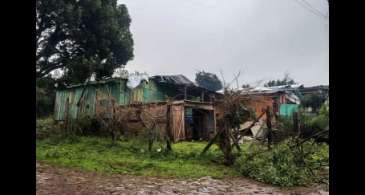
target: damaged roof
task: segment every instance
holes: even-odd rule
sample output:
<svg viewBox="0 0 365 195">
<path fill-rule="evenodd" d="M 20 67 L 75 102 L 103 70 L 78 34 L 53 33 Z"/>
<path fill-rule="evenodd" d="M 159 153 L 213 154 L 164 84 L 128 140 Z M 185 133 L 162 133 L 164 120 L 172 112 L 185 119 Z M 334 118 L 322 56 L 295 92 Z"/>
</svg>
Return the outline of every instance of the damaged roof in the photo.
<svg viewBox="0 0 365 195">
<path fill-rule="evenodd" d="M 204 87 L 200 86 L 199 86 L 193 82 L 183 75 L 179 74 L 180 75 L 156 75 L 149 78 L 149 79 L 154 81 L 159 84 L 169 85 L 174 87 L 178 90 L 179 90 L 183 91 L 185 87 L 188 87 L 189 92 L 192 93 L 200 94 L 203 91 L 210 93 L 213 93 L 217 95 L 221 95 L 220 94 L 214 91 L 212 91 Z"/>
<path fill-rule="evenodd" d="M 66 85 L 65 88 L 67 89 L 79 87 L 87 85 L 93 85 L 104 84 L 112 82 L 117 82 L 122 80 L 126 81 L 129 79 L 121 78 L 108 78 L 106 79 L 105 79 L 97 81 L 90 81 L 82 83 L 70 85 Z"/>
<path fill-rule="evenodd" d="M 196 86 L 195 84 L 183 75 L 179 74 L 181 75 L 158 75 L 150 77 L 151 80 L 153 80 L 158 83 L 162 83 L 176 85 L 183 85 L 192 86 Z"/>
</svg>

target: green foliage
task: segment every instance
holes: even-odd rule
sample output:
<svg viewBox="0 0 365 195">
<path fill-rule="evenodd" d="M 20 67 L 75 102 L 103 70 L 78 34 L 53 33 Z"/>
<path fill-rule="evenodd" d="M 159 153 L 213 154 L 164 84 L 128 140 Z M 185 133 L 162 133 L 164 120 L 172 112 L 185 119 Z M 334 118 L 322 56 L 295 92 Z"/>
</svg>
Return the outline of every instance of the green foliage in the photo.
<svg viewBox="0 0 365 195">
<path fill-rule="evenodd" d="M 308 124 L 308 126 L 314 130 L 314 132 L 317 132 L 325 130 L 329 130 L 329 108 L 328 104 L 323 104 L 321 107 L 318 115 L 310 118 Z M 318 137 L 328 141 L 329 136 L 329 132 L 327 132 Z"/>
<path fill-rule="evenodd" d="M 272 80 L 266 83 L 264 86 L 267 87 L 279 86 L 284 85 L 292 85 L 297 83 L 291 78 L 290 78 L 288 74 L 286 74 L 283 79 Z"/>
<path fill-rule="evenodd" d="M 42 78 L 53 70 L 63 68 L 66 80 L 70 82 L 82 82 L 95 71 L 97 78 L 104 76 L 111 76 L 114 69 L 123 65 L 133 58 L 133 42 L 132 35 L 129 29 L 131 20 L 126 6 L 122 4 L 118 5 L 116 0 L 36 0 L 36 64 L 37 78 Z"/>
<path fill-rule="evenodd" d="M 326 99 L 326 97 L 322 95 L 316 93 L 314 94 L 310 94 L 304 95 L 301 101 L 301 105 L 304 107 L 310 107 L 315 111 L 317 111 L 325 101 Z"/>
<path fill-rule="evenodd" d="M 320 108 L 318 114 L 312 115 L 307 115 L 303 112 L 300 116 L 300 122 L 304 124 L 303 128 L 302 133 L 304 137 L 313 135 L 317 134 L 321 134 L 315 137 L 315 139 L 325 141 L 328 143 L 328 138 L 329 132 L 325 130 L 329 130 L 329 105 L 325 103 Z"/>
<path fill-rule="evenodd" d="M 217 91 L 223 88 L 222 82 L 219 79 L 215 74 L 207 72 L 201 71 L 197 73 L 196 74 L 195 82 L 200 86 L 203 87 L 212 91 Z"/>
<path fill-rule="evenodd" d="M 36 124 L 36 131 L 43 132 L 47 131 L 51 131 L 53 127 L 54 123 L 54 120 L 51 118 L 43 118 L 41 119 L 37 119 Z"/>
<path fill-rule="evenodd" d="M 268 183 L 281 186 L 293 186 L 311 184 L 312 182 L 316 182 L 321 179 L 319 175 L 322 170 L 323 166 L 328 166 L 329 156 L 328 145 L 324 144 L 317 144 L 313 141 L 307 142 L 302 145 L 302 147 L 294 147 L 295 143 L 293 140 L 289 139 L 274 146 L 272 150 L 268 151 L 263 147 L 253 147 L 251 151 L 244 151 L 240 158 L 235 162 L 235 167 L 241 174 L 262 182 Z"/>
<path fill-rule="evenodd" d="M 290 117 L 277 116 L 276 120 L 273 133 L 273 142 L 276 143 L 280 142 L 290 137 L 297 135 L 298 132 L 294 131 L 294 128 L 293 119 Z"/>
<path fill-rule="evenodd" d="M 71 134 L 78 135 L 101 135 L 99 124 L 96 118 L 85 115 L 81 115 L 76 119 L 71 119 L 69 123 L 69 131 L 67 131 Z"/>
<path fill-rule="evenodd" d="M 325 117 L 329 117 L 329 106 L 328 102 L 326 103 L 327 102 L 323 103 L 319 111 L 319 114 L 325 116 Z"/>
<path fill-rule="evenodd" d="M 40 118 L 36 120 L 36 134 L 38 139 L 41 139 L 50 137 L 57 134 L 60 134 L 61 128 L 59 125 L 57 125 L 53 119 L 54 118 L 48 117 L 46 118 Z"/>
<path fill-rule="evenodd" d="M 317 129 L 323 130 L 327 128 L 329 125 L 329 118 L 324 115 L 319 115 L 317 116 L 316 116 L 312 118 L 311 119 L 309 123 L 309 124 L 312 128 Z"/>
<path fill-rule="evenodd" d="M 51 115 L 53 112 L 54 107 L 55 91 L 54 87 L 55 81 L 54 79 L 49 76 L 48 76 L 36 81 L 36 116 L 39 117 L 45 117 Z"/>
<path fill-rule="evenodd" d="M 157 147 L 162 143 L 156 144 L 156 148 L 148 153 L 145 147 L 140 147 L 140 140 L 134 139 L 118 141 L 111 145 L 111 139 L 96 137 L 71 137 L 57 140 L 49 139 L 37 140 L 36 145 L 36 156 L 37 160 L 51 164 L 69 167 L 89 171 L 98 171 L 110 173 L 123 173 L 137 175 L 184 178 L 197 178 L 205 176 L 211 176 L 214 178 L 224 178 L 238 175 L 234 170 L 229 167 L 212 162 L 212 160 L 222 159 L 221 153 L 216 146 L 212 146 L 211 150 L 204 156 L 199 155 L 205 146 L 207 142 L 180 142 L 172 145 L 174 151 L 167 153 Z"/>
</svg>

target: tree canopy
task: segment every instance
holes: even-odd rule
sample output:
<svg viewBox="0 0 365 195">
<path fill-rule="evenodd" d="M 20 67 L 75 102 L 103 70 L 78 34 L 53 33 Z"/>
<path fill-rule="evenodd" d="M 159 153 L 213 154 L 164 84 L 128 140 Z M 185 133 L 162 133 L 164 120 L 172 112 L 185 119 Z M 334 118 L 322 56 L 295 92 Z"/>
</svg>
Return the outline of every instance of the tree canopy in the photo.
<svg viewBox="0 0 365 195">
<path fill-rule="evenodd" d="M 315 112 L 319 110 L 322 105 L 326 100 L 326 97 L 323 95 L 316 93 L 312 93 L 314 94 L 308 94 L 304 95 L 304 96 L 301 101 L 301 105 L 304 107 L 311 107 Z"/>
<path fill-rule="evenodd" d="M 217 91 L 223 88 L 222 82 L 219 79 L 215 74 L 207 72 L 201 71 L 199 72 L 197 72 L 196 75 L 195 81 L 199 86 L 203 87 L 212 91 Z"/>
<path fill-rule="evenodd" d="M 111 76 L 115 68 L 125 65 L 129 60 L 133 59 L 133 42 L 132 35 L 129 29 L 131 20 L 126 6 L 122 4 L 118 5 L 116 0 L 36 0 L 36 72 L 37 78 L 43 78 L 52 71 L 61 68 L 67 81 L 74 82 L 82 82 L 94 72 L 97 78 L 105 76 Z"/>
<path fill-rule="evenodd" d="M 284 78 L 282 79 L 272 80 L 266 83 L 264 86 L 267 87 L 279 86 L 284 85 L 292 85 L 297 83 L 291 78 L 290 78 L 288 74 L 285 74 Z"/>
</svg>

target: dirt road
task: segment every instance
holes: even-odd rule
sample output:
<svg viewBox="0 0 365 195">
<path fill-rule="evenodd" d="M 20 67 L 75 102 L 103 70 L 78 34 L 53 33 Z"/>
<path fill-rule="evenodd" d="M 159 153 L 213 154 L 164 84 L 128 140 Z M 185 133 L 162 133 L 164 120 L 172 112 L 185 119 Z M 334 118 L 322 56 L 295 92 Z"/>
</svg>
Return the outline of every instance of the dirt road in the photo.
<svg viewBox="0 0 365 195">
<path fill-rule="evenodd" d="M 213 179 L 209 177 L 205 177 L 194 180 L 184 180 L 137 176 L 113 174 L 109 175 L 105 174 L 78 171 L 51 166 L 41 163 L 37 163 L 37 194 L 40 195 L 50 194 L 55 195 L 78 195 L 125 194 L 200 194 L 258 194 L 262 195 L 267 194 L 310 194 L 328 194 L 328 193 L 313 187 L 314 188 L 295 187 L 297 188 L 282 188 L 274 187 L 247 179 L 241 178 L 218 180 Z"/>
</svg>

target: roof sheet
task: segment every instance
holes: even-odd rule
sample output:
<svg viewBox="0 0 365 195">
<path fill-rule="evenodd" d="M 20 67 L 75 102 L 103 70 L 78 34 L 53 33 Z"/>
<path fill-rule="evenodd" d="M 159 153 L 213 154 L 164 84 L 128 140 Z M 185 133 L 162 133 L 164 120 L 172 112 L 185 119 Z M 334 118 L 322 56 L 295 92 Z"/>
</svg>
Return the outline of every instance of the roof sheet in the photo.
<svg viewBox="0 0 365 195">
<path fill-rule="evenodd" d="M 177 85 L 182 85 L 195 86 L 195 84 L 183 75 L 156 75 L 149 78 L 151 79 L 158 83 L 163 83 Z"/>
<path fill-rule="evenodd" d="M 66 86 L 67 89 L 72 88 L 83 86 L 87 84 L 88 85 L 92 85 L 103 84 L 107 83 L 112 82 L 123 80 L 127 80 L 128 79 L 120 78 L 111 78 L 109 79 L 97 81 L 90 81 L 87 83 L 78 84 Z"/>
</svg>

